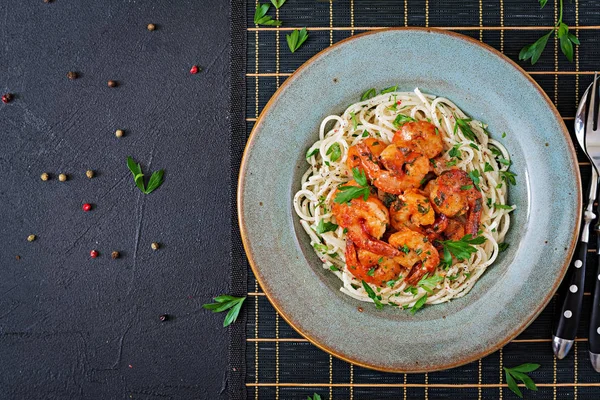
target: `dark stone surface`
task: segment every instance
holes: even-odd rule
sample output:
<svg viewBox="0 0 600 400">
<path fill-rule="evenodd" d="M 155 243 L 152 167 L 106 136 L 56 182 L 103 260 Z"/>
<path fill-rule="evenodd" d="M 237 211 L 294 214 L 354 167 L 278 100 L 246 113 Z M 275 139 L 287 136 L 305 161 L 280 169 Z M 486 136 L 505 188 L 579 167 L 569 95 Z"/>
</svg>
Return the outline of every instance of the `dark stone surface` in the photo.
<svg viewBox="0 0 600 400">
<path fill-rule="evenodd" d="M 46 5 L 42 0 L 0 1 L 0 91 L 15 93 L 13 102 L 0 105 L 0 338 L 2 399 L 152 399 L 156 398 L 197 399 L 226 397 L 227 330 L 222 328 L 223 315 L 207 313 L 200 307 L 215 295 L 228 292 L 230 237 L 230 180 L 227 108 L 229 73 L 229 2 L 220 0 L 186 1 L 96 1 L 56 0 Z M 136 188 L 125 162 L 129 154 L 141 163 L 145 172 L 165 168 L 165 183 L 151 195 L 144 195 Z M 204 69 L 195 76 L 187 72 L 195 63 Z M 73 81 L 66 78 L 67 71 L 76 71 L 80 77 Z M 87 169 L 96 170 L 96 177 L 90 180 L 84 176 Z M 87 201 L 95 207 L 86 213 L 80 208 Z M 110 79 L 120 82 L 116 89 L 106 86 Z M 126 134 L 118 140 L 113 132 L 122 128 Z M 46 183 L 39 179 L 44 171 L 52 176 Z M 68 181 L 58 182 L 58 173 L 67 173 Z M 150 249 L 153 241 L 162 243 L 158 252 Z M 95 260 L 88 255 L 93 248 L 101 253 Z M 113 261 L 109 254 L 120 250 L 121 258 Z M 171 320 L 160 322 L 160 314 L 171 314 Z M 146 29 L 148 22 L 158 25 L 153 33 Z M 32 233 L 38 236 L 33 243 L 25 238 Z"/>
</svg>

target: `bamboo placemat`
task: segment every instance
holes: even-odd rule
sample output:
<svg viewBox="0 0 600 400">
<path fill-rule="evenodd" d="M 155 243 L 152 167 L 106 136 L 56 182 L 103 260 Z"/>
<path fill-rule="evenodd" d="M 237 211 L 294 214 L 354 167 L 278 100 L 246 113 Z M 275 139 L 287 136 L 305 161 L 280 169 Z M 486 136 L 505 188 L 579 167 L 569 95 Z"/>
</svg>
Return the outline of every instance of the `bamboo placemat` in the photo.
<svg viewBox="0 0 600 400">
<path fill-rule="evenodd" d="M 248 296 L 246 318 L 246 386 L 248 399 L 304 399 L 316 392 L 324 399 L 502 399 L 518 398 L 505 386 L 502 367 L 531 362 L 542 364 L 540 369 L 530 374 L 540 389 L 536 392 L 525 390 L 525 397 L 533 399 L 600 399 L 600 376 L 590 366 L 587 348 L 587 320 L 591 299 L 590 292 L 597 263 L 594 237 L 590 242 L 588 276 L 585 292 L 584 312 L 578 338 L 570 355 L 565 360 L 558 360 L 553 356 L 550 340 L 556 297 L 533 324 L 521 335 L 499 351 L 473 363 L 447 371 L 421 374 L 397 374 L 377 372 L 346 363 L 320 350 L 299 335 L 278 316 L 248 269 Z M 249 135 L 257 118 L 265 104 L 285 79 L 314 54 L 340 40 L 365 31 L 397 26 L 422 26 L 449 29 L 478 39 L 496 48 L 515 61 L 522 46 L 533 42 L 553 26 L 558 17 L 559 3 L 551 0 L 541 11 L 537 0 L 396 0 L 288 0 L 276 14 L 276 18 L 285 22 L 281 28 L 254 26 L 255 0 L 246 2 L 246 130 Z M 564 20 L 581 40 L 582 45 L 575 50 L 574 62 L 568 62 L 560 52 L 558 40 L 551 38 L 546 50 L 536 65 L 519 62 L 552 98 L 571 132 L 578 99 L 592 79 L 593 71 L 600 67 L 600 7 L 595 0 L 573 0 L 564 4 Z M 295 53 L 290 53 L 284 36 L 292 29 L 307 26 L 310 39 Z M 577 148 L 585 188 L 589 179 L 590 167 Z"/>
</svg>

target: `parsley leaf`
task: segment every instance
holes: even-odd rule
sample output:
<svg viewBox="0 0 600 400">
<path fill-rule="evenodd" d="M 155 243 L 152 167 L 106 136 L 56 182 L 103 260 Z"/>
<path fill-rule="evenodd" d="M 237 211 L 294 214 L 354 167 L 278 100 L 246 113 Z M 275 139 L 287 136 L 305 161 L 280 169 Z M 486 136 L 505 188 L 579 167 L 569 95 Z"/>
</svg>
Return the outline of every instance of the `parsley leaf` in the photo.
<svg viewBox="0 0 600 400">
<path fill-rule="evenodd" d="M 493 171 L 493 167 L 487 162 L 485 162 L 484 172 L 488 172 Z"/>
<path fill-rule="evenodd" d="M 316 393 L 314 393 L 312 399 L 311 396 L 308 396 L 307 400 L 322 400 L 320 395 Z"/>
<path fill-rule="evenodd" d="M 494 207 L 498 209 L 511 210 L 513 210 L 513 206 L 500 204 L 494 204 Z"/>
<path fill-rule="evenodd" d="M 367 273 L 368 276 L 374 276 L 375 268 L 374 266 L 373 268 L 369 269 L 369 271 Z"/>
<path fill-rule="evenodd" d="M 497 160 L 500 163 L 504 165 L 509 166 L 511 165 L 511 161 L 506 159 L 503 157 L 498 157 Z"/>
<path fill-rule="evenodd" d="M 426 294 L 425 293 L 422 297 L 417 300 L 415 304 L 411 307 L 410 312 L 413 315 L 420 309 L 424 306 L 427 300 L 428 295 Z"/>
<path fill-rule="evenodd" d="M 480 236 L 473 238 L 471 234 L 467 234 L 458 241 L 447 240 L 438 242 L 443 245 L 443 255 L 441 263 L 446 268 L 452 266 L 452 255 L 457 258 L 458 261 L 462 261 L 470 259 L 471 255 L 477 252 L 477 249 L 473 245 L 483 244 L 486 240 L 485 236 Z"/>
<path fill-rule="evenodd" d="M 334 162 L 338 160 L 341 156 L 341 149 L 340 144 L 336 142 L 330 146 L 326 153 L 326 155 L 330 155 L 330 160 Z"/>
<path fill-rule="evenodd" d="M 507 181 L 509 184 L 516 185 L 516 181 L 515 176 L 517 176 L 516 174 L 509 171 L 499 171 L 500 175 L 501 175 L 503 180 Z"/>
<path fill-rule="evenodd" d="M 462 190 L 469 190 L 473 188 L 473 185 L 464 185 L 459 188 Z"/>
<path fill-rule="evenodd" d="M 412 117 L 401 114 L 398 114 L 393 123 L 396 128 L 398 128 L 406 123 L 410 122 L 414 122 L 417 120 L 413 118 Z"/>
<path fill-rule="evenodd" d="M 334 231 L 338 228 L 338 225 L 330 222 L 325 222 L 321 219 L 318 224 L 317 227 L 316 231 L 318 234 L 322 234 L 327 232 Z"/>
<path fill-rule="evenodd" d="M 258 3 L 256 9 L 254 17 L 254 23 L 258 25 L 277 26 L 281 26 L 281 21 L 273 20 L 271 16 L 266 15 L 270 7 L 270 4 L 262 4 Z"/>
<path fill-rule="evenodd" d="M 341 186 L 338 188 L 339 192 L 333 201 L 339 204 L 348 202 L 353 199 L 363 196 L 365 201 L 366 201 L 370 193 L 366 177 L 363 171 L 359 171 L 357 168 L 353 168 L 353 174 L 354 180 L 361 186 Z"/>
<path fill-rule="evenodd" d="M 149 194 L 160 186 L 163 182 L 164 170 L 160 170 L 153 172 L 146 186 L 144 184 L 144 175 L 141 168 L 140 164 L 135 162 L 132 157 L 127 157 L 127 163 L 128 167 L 134 177 L 135 185 L 145 194 Z"/>
<path fill-rule="evenodd" d="M 369 297 L 373 300 L 377 309 L 382 309 L 383 305 L 371 287 L 363 280 L 362 279 L 362 284 Z"/>
<path fill-rule="evenodd" d="M 240 311 L 243 303 L 246 297 L 235 297 L 228 295 L 221 295 L 214 298 L 215 303 L 211 303 L 202 305 L 203 308 L 210 310 L 215 313 L 224 311 L 229 310 L 225 318 L 223 323 L 223 327 L 225 327 L 236 321 Z"/>
<path fill-rule="evenodd" d="M 350 112 L 350 115 L 352 120 L 353 126 L 353 130 L 356 130 L 358 125 L 358 120 L 357 122 L 356 116 L 354 112 Z"/>
<path fill-rule="evenodd" d="M 468 139 L 474 142 L 477 142 L 477 138 L 470 125 L 469 122 L 472 121 L 470 118 L 460 119 L 455 116 L 455 120 L 456 122 L 454 128 L 454 132 L 456 135 L 457 130 L 460 129 L 461 133 Z"/>
<path fill-rule="evenodd" d="M 509 246 L 509 243 L 507 243 L 503 242 L 505 243 L 499 243 L 498 248 L 499 246 L 499 252 L 503 252 L 506 251 Z"/>
<path fill-rule="evenodd" d="M 311 150 L 310 147 L 306 154 L 306 157 L 307 159 L 315 155 L 319 152 L 319 148 L 317 147 Z"/>
<path fill-rule="evenodd" d="M 418 293 L 418 289 L 415 287 L 409 286 L 411 287 L 407 287 L 404 291 L 404 293 L 410 293 L 414 296 L 413 297 L 417 295 Z"/>
<path fill-rule="evenodd" d="M 384 94 L 397 91 L 397 85 L 395 86 L 389 87 L 381 90 L 380 93 L 380 94 Z"/>
<path fill-rule="evenodd" d="M 434 275 L 430 277 L 423 277 L 418 283 L 418 285 L 426 291 L 431 294 L 433 293 L 433 290 L 439 282 L 443 281 L 443 277 L 438 275 Z"/>
<path fill-rule="evenodd" d="M 271 3 L 278 9 L 287 1 L 285 0 L 271 0 Z"/>
<path fill-rule="evenodd" d="M 540 366 L 539 364 L 527 363 L 511 368 L 504 367 L 505 375 L 507 384 L 510 390 L 514 392 L 518 396 L 523 399 L 523 395 L 518 386 L 515 380 L 516 379 L 520 381 L 525 384 L 526 388 L 530 390 L 537 391 L 537 387 L 531 378 L 526 374 L 537 370 Z"/>
<path fill-rule="evenodd" d="M 460 142 L 459 144 L 455 145 L 449 150 L 448 154 L 450 157 L 454 157 L 460 160 L 462 160 L 461 156 L 462 154 L 459 148 L 461 146 Z"/>
<path fill-rule="evenodd" d="M 374 88 L 372 88 L 368 90 L 361 95 L 361 99 L 359 100 L 364 101 L 373 98 L 376 94 L 376 89 Z"/>
<path fill-rule="evenodd" d="M 481 177 L 479 170 L 474 170 L 468 173 L 469 178 L 470 177 L 474 184 L 476 189 L 480 191 L 481 191 L 480 186 L 479 188 L 480 179 L 480 175 Z"/>
<path fill-rule="evenodd" d="M 303 30 L 294 29 L 291 34 L 285 36 L 290 50 L 293 54 L 307 39 L 308 35 L 306 28 L 301 29 Z"/>
<path fill-rule="evenodd" d="M 549 37 L 554 33 L 554 29 L 553 29 L 541 37 L 535 42 L 522 48 L 519 54 L 519 60 L 526 60 L 531 59 L 531 65 L 535 64 L 539 59 L 547 44 Z"/>
</svg>

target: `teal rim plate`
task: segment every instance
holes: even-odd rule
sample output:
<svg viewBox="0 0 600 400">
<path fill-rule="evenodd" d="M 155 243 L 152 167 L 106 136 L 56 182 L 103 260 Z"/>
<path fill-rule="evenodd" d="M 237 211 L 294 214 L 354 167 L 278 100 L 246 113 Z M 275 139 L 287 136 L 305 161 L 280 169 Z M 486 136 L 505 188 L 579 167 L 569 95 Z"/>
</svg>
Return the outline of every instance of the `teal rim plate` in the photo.
<svg viewBox="0 0 600 400">
<path fill-rule="evenodd" d="M 393 372 L 423 372 L 455 367 L 478 359 L 502 347 L 526 328 L 546 306 L 562 280 L 575 247 L 581 216 L 581 185 L 576 155 L 564 122 L 548 97 L 529 75 L 513 62 L 494 49 L 475 40 L 452 32 L 421 28 L 397 28 L 370 32 L 347 39 L 317 54 L 288 78 L 262 111 L 248 142 L 242 162 L 238 190 L 238 215 L 242 239 L 254 274 L 274 307 L 289 324 L 316 346 L 342 359 L 364 367 Z M 426 307 L 414 315 L 392 307 L 377 310 L 373 304 L 360 302 L 340 292 L 341 281 L 323 268 L 293 210 L 292 200 L 307 166 L 304 153 L 317 140 L 319 124 L 329 114 L 339 114 L 369 88 L 384 88 L 396 85 L 402 91 L 411 91 L 418 87 L 422 92 L 447 97 L 473 118 L 487 123 L 492 137 L 504 143 L 514 163 L 511 170 L 517 174 L 517 185 L 509 188 L 509 204 L 516 204 L 506 242 L 511 243 L 466 296 L 440 305 Z"/>
</svg>

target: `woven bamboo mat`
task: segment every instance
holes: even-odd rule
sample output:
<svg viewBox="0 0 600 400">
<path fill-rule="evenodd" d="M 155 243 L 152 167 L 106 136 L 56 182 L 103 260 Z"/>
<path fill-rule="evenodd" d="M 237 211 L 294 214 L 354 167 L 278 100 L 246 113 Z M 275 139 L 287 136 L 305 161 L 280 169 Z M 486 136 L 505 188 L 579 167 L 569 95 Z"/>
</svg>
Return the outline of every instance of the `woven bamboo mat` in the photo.
<svg viewBox="0 0 600 400">
<path fill-rule="evenodd" d="M 525 332 L 499 351 L 473 363 L 447 371 L 421 374 L 397 374 L 377 372 L 344 362 L 318 349 L 291 328 L 277 315 L 249 269 L 248 282 L 246 365 L 246 383 L 248 399 L 304 399 L 316 392 L 324 399 L 506 399 L 517 398 L 504 383 L 502 366 L 514 366 L 527 362 L 540 363 L 541 368 L 530 374 L 540 389 L 536 392 L 525 390 L 525 397 L 532 399 L 600 399 L 600 376 L 590 366 L 587 351 L 587 321 L 591 299 L 590 292 L 597 263 L 594 237 L 589 252 L 588 285 L 585 290 L 584 315 L 578 338 L 570 355 L 565 360 L 557 360 L 553 355 L 550 343 L 553 315 L 556 304 L 556 296 L 547 308 Z M 534 41 L 553 26 L 558 17 L 558 1 L 549 0 L 548 5 L 541 11 L 537 0 L 396 0 L 288 0 L 277 13 L 277 18 L 285 22 L 281 28 L 258 27 L 252 23 L 256 2 L 252 0 L 247 2 L 246 125 L 248 135 L 266 102 L 291 73 L 317 52 L 343 39 L 362 32 L 394 26 L 415 26 L 438 27 L 458 32 L 483 41 L 517 61 L 521 47 Z M 520 63 L 545 90 L 558 108 L 571 132 L 578 99 L 592 79 L 593 71 L 600 67 L 600 5 L 594 0 L 573 0 L 564 3 L 564 20 L 578 36 L 582 45 L 576 49 L 573 63 L 568 62 L 560 52 L 558 41 L 552 38 L 539 62 L 534 67 L 528 63 Z M 310 38 L 296 53 L 290 53 L 284 36 L 290 29 L 307 26 Z M 585 162 L 578 148 L 583 181 L 587 188 L 591 165 Z"/>
</svg>

